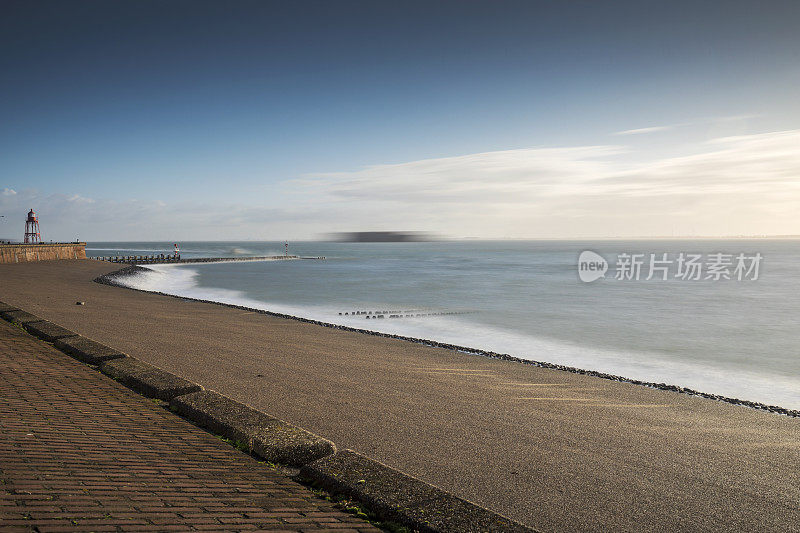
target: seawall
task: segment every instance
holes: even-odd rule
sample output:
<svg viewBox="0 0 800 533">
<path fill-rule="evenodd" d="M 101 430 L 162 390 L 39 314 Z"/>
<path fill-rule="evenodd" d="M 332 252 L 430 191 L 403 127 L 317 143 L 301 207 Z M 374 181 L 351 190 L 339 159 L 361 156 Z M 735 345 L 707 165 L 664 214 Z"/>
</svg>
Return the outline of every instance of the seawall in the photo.
<svg viewBox="0 0 800 533">
<path fill-rule="evenodd" d="M 86 243 L 82 242 L 74 243 L 52 243 L 30 244 L 0 244 L 0 263 L 14 263 L 66 259 L 86 259 L 85 249 Z"/>
</svg>

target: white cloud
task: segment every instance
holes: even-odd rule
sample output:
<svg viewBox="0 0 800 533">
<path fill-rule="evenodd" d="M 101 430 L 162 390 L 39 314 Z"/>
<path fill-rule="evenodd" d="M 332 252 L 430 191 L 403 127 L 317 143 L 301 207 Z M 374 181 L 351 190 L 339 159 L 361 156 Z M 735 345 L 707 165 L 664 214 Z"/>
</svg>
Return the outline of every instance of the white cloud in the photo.
<svg viewBox="0 0 800 533">
<path fill-rule="evenodd" d="M 779 186 L 795 191 L 800 184 L 800 130 L 721 138 L 703 143 L 701 153 L 636 163 L 623 163 L 616 156 L 629 152 L 622 146 L 602 146 L 527 149 L 491 152 L 389 165 L 372 166 L 356 172 L 312 175 L 302 182 L 309 187 L 323 188 L 330 196 L 384 202 L 433 202 L 525 204 L 532 201 L 556 197 L 612 196 L 681 194 L 740 193 L 764 192 Z"/>
<path fill-rule="evenodd" d="M 764 116 L 760 114 L 742 114 L 740 115 L 720 116 L 699 118 L 691 121 L 658 126 L 645 127 L 620 131 L 614 133 L 611 135 L 622 136 L 637 135 L 667 131 L 688 126 L 705 125 L 721 125 L 739 122 L 743 123 L 749 120 Z"/>
<path fill-rule="evenodd" d="M 84 197 L 78 194 L 74 194 L 66 197 L 65 200 L 71 203 L 86 204 L 90 204 L 95 202 L 95 200 L 90 198 Z"/>
<path fill-rule="evenodd" d="M 33 206 L 39 214 L 45 239 L 133 240 L 246 239 L 276 240 L 306 238 L 333 231 L 374 230 L 420 230 L 455 236 L 502 237 L 585 237 L 677 235 L 800 234 L 800 131 L 793 130 L 719 138 L 696 146 L 695 153 L 645 160 L 630 148 L 612 145 L 534 148 L 488 152 L 366 167 L 352 172 L 317 173 L 285 182 L 270 190 L 270 203 L 283 207 L 263 208 L 252 202 L 202 204 L 188 200 L 181 203 L 89 198 L 74 193 L 45 195 L 29 190 L 0 195 L 0 239 L 20 232 L 26 211 Z"/>
<path fill-rule="evenodd" d="M 728 122 L 735 121 L 741 121 L 754 119 L 763 117 L 763 114 L 755 113 L 750 114 L 745 114 L 716 117 L 710 121 Z"/>
<path fill-rule="evenodd" d="M 597 146 L 512 150 L 368 167 L 355 172 L 313 175 L 302 182 L 310 196 L 320 196 L 325 203 L 348 207 L 349 226 L 367 225 L 372 229 L 428 229 L 445 233 L 494 237 L 660 235 L 695 233 L 721 235 L 727 234 L 800 233 L 800 221 L 791 213 L 800 203 L 800 130 L 719 138 L 700 145 L 698 153 L 633 163 L 619 156 L 629 151 L 621 146 Z"/>
<path fill-rule="evenodd" d="M 313 188 L 322 189 L 335 198 L 355 200 L 364 199 L 400 203 L 429 202 L 456 203 L 518 203 L 556 194 L 565 194 L 611 171 L 611 164 L 606 160 L 625 151 L 621 146 L 586 146 L 561 148 L 536 148 L 490 152 L 416 161 L 400 164 L 371 166 L 356 172 L 311 175 L 297 182 Z"/>
<path fill-rule="evenodd" d="M 17 192 L 13 189 L 8 188 L 4 188 L 2 192 L 2 195 L 5 196 L 12 196 L 17 194 Z"/>
<path fill-rule="evenodd" d="M 667 158 L 631 167 L 625 171 L 604 180 L 604 184 L 611 185 L 609 192 L 623 194 L 691 194 L 702 195 L 736 193 L 744 195 L 765 193 L 779 190 L 785 194 L 797 193 L 800 187 L 800 130 L 787 131 L 719 138 L 703 144 L 709 149 L 695 155 Z"/>
<path fill-rule="evenodd" d="M 630 135 L 635 135 L 666 131 L 674 128 L 674 125 L 666 125 L 664 126 L 656 126 L 625 130 L 613 133 L 616 135 L 621 136 Z"/>
</svg>

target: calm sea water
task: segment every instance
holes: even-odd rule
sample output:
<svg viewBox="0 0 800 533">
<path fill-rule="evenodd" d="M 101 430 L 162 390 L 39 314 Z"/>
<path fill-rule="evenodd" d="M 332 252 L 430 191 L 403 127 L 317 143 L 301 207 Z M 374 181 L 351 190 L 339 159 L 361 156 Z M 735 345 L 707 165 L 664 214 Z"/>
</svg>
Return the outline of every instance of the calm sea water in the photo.
<svg viewBox="0 0 800 533">
<path fill-rule="evenodd" d="M 237 304 L 368 329 L 442 341 L 538 360 L 612 373 L 648 381 L 669 383 L 713 393 L 800 409 L 800 241 L 758 239 L 711 241 L 474 241 L 402 243 L 362 243 L 298 242 L 290 244 L 290 254 L 327 257 L 326 261 L 249 262 L 152 266 L 153 273 L 132 278 L 128 283 L 138 288 Z M 758 280 L 685 281 L 674 277 L 678 267 L 671 267 L 669 280 L 646 279 L 646 264 L 641 280 L 614 280 L 614 264 L 619 253 L 676 254 L 681 252 L 762 254 Z M 180 242 L 182 257 L 204 257 L 281 255 L 284 244 L 265 242 Z M 89 243 L 86 251 L 90 256 L 169 253 L 173 243 Z M 589 284 L 578 280 L 577 259 L 582 250 L 595 250 L 612 264 L 605 278 Z M 396 311 L 412 317 L 376 319 L 351 313 L 355 311 Z"/>
</svg>

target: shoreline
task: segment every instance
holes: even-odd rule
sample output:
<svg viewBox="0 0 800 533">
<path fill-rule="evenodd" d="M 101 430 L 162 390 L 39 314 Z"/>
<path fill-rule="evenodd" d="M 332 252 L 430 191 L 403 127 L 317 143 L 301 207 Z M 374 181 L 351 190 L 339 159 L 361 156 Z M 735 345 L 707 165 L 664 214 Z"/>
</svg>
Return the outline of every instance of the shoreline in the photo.
<svg viewBox="0 0 800 533">
<path fill-rule="evenodd" d="M 150 269 L 139 265 L 130 265 L 116 271 L 95 278 L 93 282 L 135 291 L 202 303 L 208 303 L 326 327 L 373 336 L 395 339 L 431 347 L 442 348 L 472 355 L 530 365 L 540 368 L 550 369 L 599 378 L 622 383 L 627 383 L 654 389 L 674 392 L 782 415 L 794 418 L 800 418 L 800 410 L 790 409 L 779 406 L 704 392 L 676 385 L 645 381 L 607 373 L 541 361 L 526 359 L 506 354 L 431 340 L 341 325 L 282 313 L 222 302 L 177 295 L 163 292 L 132 288 L 117 281 L 116 279 L 144 271 L 154 272 Z"/>
</svg>

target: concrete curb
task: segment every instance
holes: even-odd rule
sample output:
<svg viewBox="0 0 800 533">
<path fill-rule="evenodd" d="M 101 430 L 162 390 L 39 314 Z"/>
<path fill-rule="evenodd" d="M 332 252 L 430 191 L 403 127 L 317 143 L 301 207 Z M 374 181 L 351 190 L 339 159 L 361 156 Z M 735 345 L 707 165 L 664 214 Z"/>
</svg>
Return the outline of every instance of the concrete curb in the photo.
<svg viewBox="0 0 800 533">
<path fill-rule="evenodd" d="M 253 453 L 271 462 L 301 468 L 298 478 L 335 494 L 343 494 L 361 502 L 384 520 L 393 520 L 421 532 L 490 532 L 517 533 L 536 531 L 510 519 L 350 450 L 337 453 L 333 442 L 256 410 L 213 391 L 203 390 L 201 386 L 167 372 L 31 314 L 0 302 L 0 316 L 9 321 L 21 324 L 26 331 L 42 339 L 53 342 L 55 347 L 85 363 L 99 366 L 102 373 L 146 396 L 170 402 L 170 408 L 180 415 L 213 432 L 243 444 Z"/>
<path fill-rule="evenodd" d="M 297 467 L 331 454 L 335 453 L 336 449 L 333 442 L 244 405 L 213 391 L 206 390 L 177 397 L 171 400 L 170 408 L 186 418 L 213 432 L 246 445 L 250 451 L 270 462 Z"/>
<path fill-rule="evenodd" d="M 306 465 L 300 470 L 299 479 L 316 485 L 334 494 L 341 494 L 359 501 L 383 518 L 395 521 L 421 532 L 457 532 L 461 533 L 486 532 L 530 533 L 534 530 L 499 514 L 488 510 L 434 486 L 350 450 L 345 450 Z"/>
<path fill-rule="evenodd" d="M 104 374 L 115 379 L 124 385 L 148 397 L 155 398 L 165 401 L 169 401 L 178 396 L 202 390 L 202 386 L 131 357 L 125 357 L 105 361 L 100 366 L 100 371 Z"/>
<path fill-rule="evenodd" d="M 0 302 L 0 313 L 19 310 L 17 307 L 7 304 L 1 301 Z"/>
<path fill-rule="evenodd" d="M 23 324 L 23 328 L 30 333 L 48 342 L 53 342 L 58 339 L 68 337 L 77 336 L 76 333 L 51 322 L 45 320 L 41 320 L 36 322 L 30 322 Z"/>
<path fill-rule="evenodd" d="M 58 349 L 72 356 L 82 362 L 93 365 L 98 365 L 103 362 L 112 359 L 127 357 L 126 355 L 120 352 L 102 344 L 77 334 L 75 337 L 68 337 L 55 340 L 54 345 Z"/>
<path fill-rule="evenodd" d="M 8 321 L 13 323 L 24 324 L 31 322 L 41 321 L 43 319 L 25 311 L 19 310 L 10 310 L 6 311 L 0 312 L 0 316 L 4 319 Z"/>
</svg>

